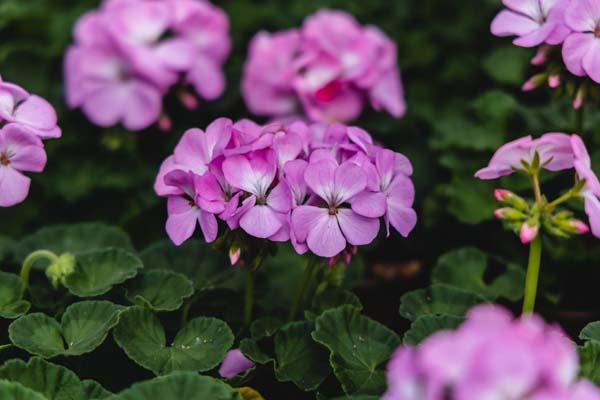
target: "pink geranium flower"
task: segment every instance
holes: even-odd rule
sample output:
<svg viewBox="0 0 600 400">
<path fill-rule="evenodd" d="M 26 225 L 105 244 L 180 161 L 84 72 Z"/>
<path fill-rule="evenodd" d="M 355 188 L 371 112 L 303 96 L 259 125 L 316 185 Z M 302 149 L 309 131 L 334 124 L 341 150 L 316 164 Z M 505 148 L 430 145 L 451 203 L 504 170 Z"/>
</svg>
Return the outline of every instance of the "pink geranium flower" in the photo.
<svg viewBox="0 0 600 400">
<path fill-rule="evenodd" d="M 595 81 L 600 83 L 600 41 L 599 37 L 600 33 L 600 0 L 579 0 L 570 2 L 565 13 L 565 20 L 567 25 L 573 32 L 565 39 L 562 50 L 563 59 L 569 71 L 577 76 L 583 76 L 587 75 Z"/>
<path fill-rule="evenodd" d="M 600 238 L 600 182 L 591 167 L 591 162 L 590 157 L 584 143 L 578 135 L 572 135 L 571 140 L 575 157 L 574 166 L 579 179 L 586 182 L 580 194 L 583 198 L 585 203 L 585 211 L 589 219 L 592 232 L 596 237 Z"/>
<path fill-rule="evenodd" d="M 562 133 L 548 133 L 535 140 L 530 136 L 523 137 L 508 143 L 500 147 L 495 153 L 490 161 L 488 166 L 477 171 L 475 176 L 480 179 L 495 179 L 511 174 L 516 171 L 524 170 L 524 162 L 530 165 L 533 163 L 536 153 L 539 157 L 540 167 L 550 171 L 556 171 L 573 168 L 573 154 L 571 147 L 570 136 Z"/>
<path fill-rule="evenodd" d="M 565 38 L 570 32 L 569 28 L 565 25 L 564 18 L 565 10 L 570 0 L 502 0 L 507 9 L 501 11 L 493 20 L 491 26 L 492 33 L 497 36 L 517 36 L 513 43 L 518 46 L 527 47 L 534 47 L 544 43 L 554 45 L 562 43 Z"/>
<path fill-rule="evenodd" d="M 9 207 L 15 205 L 24 201 L 28 194 L 30 186 L 30 179 L 21 173 L 23 172 L 41 172 L 44 168 L 47 160 L 45 151 L 41 139 L 20 125 L 14 124 L 9 124 L 0 130 L 0 207 Z"/>
<path fill-rule="evenodd" d="M 323 257 L 332 257 L 343 251 L 348 243 L 352 245 L 363 245 L 372 242 L 377 235 L 379 228 L 379 219 L 361 216 L 345 205 L 350 200 L 365 189 L 367 185 L 367 175 L 354 163 L 346 162 L 339 165 L 332 159 L 323 159 L 309 164 L 305 172 L 305 179 L 308 186 L 324 203 L 322 207 L 307 205 L 300 206 L 294 209 L 292 215 L 292 227 L 299 242 L 306 242 L 312 252 Z"/>
</svg>

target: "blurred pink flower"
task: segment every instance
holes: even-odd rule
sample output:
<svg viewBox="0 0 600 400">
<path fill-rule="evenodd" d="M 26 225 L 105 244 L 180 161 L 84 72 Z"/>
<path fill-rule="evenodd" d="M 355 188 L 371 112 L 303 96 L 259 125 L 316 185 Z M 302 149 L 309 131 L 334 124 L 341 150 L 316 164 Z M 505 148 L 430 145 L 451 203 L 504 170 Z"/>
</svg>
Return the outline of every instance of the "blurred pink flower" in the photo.
<svg viewBox="0 0 600 400">
<path fill-rule="evenodd" d="M 596 82 L 600 83 L 600 41 L 599 37 L 600 33 L 600 0 L 579 0 L 570 2 L 565 13 L 565 20 L 567 25 L 572 31 L 565 40 L 563 45 L 562 52 L 564 62 L 570 72 L 577 76 L 588 76 Z"/>
<path fill-rule="evenodd" d="M 579 179 L 586 182 L 580 194 L 583 198 L 585 203 L 585 211 L 589 219 L 591 230 L 594 236 L 600 238 L 600 182 L 591 167 L 591 162 L 590 157 L 585 145 L 582 140 L 578 135 L 572 135 L 571 140 L 575 157 L 574 166 Z"/>
</svg>

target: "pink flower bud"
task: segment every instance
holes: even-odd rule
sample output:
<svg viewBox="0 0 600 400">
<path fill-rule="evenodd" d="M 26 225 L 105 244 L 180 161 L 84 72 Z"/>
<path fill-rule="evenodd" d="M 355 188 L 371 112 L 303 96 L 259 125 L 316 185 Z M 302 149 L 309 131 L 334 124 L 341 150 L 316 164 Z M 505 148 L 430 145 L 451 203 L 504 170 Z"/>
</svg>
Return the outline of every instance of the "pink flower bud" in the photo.
<svg viewBox="0 0 600 400">
<path fill-rule="evenodd" d="M 328 264 L 329 268 L 334 268 L 338 261 L 338 256 L 335 256 L 328 259 Z"/>
<path fill-rule="evenodd" d="M 571 223 L 572 227 L 580 234 L 585 234 L 589 232 L 590 230 L 589 226 L 582 221 L 580 220 L 572 220 Z"/>
<path fill-rule="evenodd" d="M 572 106 L 574 110 L 580 109 L 583 104 L 585 93 L 583 89 L 581 87 L 577 92 L 574 100 Z"/>
<path fill-rule="evenodd" d="M 530 78 L 522 85 L 521 90 L 525 92 L 534 90 L 538 86 L 534 79 L 532 78 Z"/>
<path fill-rule="evenodd" d="M 499 209 L 494 210 L 494 216 L 498 219 L 503 219 L 504 217 L 504 210 L 503 208 L 499 208 Z"/>
<path fill-rule="evenodd" d="M 231 264 L 231 265 L 235 265 L 239 260 L 241 256 L 241 248 L 239 248 L 231 247 L 229 250 L 229 256 Z"/>
<path fill-rule="evenodd" d="M 344 264 L 348 265 L 350 264 L 352 259 L 352 255 L 349 251 L 345 251 L 342 256 Z"/>
<path fill-rule="evenodd" d="M 559 75 L 550 75 L 548 78 L 548 84 L 550 88 L 554 89 L 560 86 L 561 80 Z"/>
<path fill-rule="evenodd" d="M 495 189 L 494 192 L 494 196 L 496 200 L 500 202 L 503 201 L 512 195 L 514 194 L 510 191 L 505 189 Z"/>
<path fill-rule="evenodd" d="M 539 66 L 546 63 L 547 61 L 547 55 L 550 48 L 550 46 L 540 46 L 536 54 L 531 60 L 531 64 L 537 66 Z"/>
<path fill-rule="evenodd" d="M 527 244 L 534 240 L 536 237 L 538 233 L 538 229 L 539 229 L 537 225 L 533 226 L 530 226 L 528 222 L 525 222 L 522 226 L 520 232 L 520 239 L 523 244 Z"/>
<path fill-rule="evenodd" d="M 186 91 L 182 91 L 179 96 L 179 99 L 182 104 L 189 110 L 193 110 L 197 109 L 199 104 L 198 101 L 197 97 L 193 95 L 193 94 Z"/>
<path fill-rule="evenodd" d="M 169 116 L 163 113 L 160 117 L 158 122 L 158 126 L 161 131 L 165 132 L 169 132 L 172 128 L 172 122 Z"/>
</svg>

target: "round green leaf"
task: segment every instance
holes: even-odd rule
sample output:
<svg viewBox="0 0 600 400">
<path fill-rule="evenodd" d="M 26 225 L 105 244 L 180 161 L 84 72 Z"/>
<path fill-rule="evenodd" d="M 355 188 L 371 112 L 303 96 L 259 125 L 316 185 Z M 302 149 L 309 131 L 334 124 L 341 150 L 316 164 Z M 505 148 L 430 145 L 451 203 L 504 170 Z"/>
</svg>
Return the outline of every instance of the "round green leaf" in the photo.
<svg viewBox="0 0 600 400">
<path fill-rule="evenodd" d="M 40 394 L 17 383 L 4 381 L 0 383 L 0 399 L 5 400 L 48 400 Z"/>
<path fill-rule="evenodd" d="M 4 236 L 0 236 L 0 262 L 2 262 L 8 259 L 13 255 L 15 244 L 14 240 L 8 237 Z"/>
<path fill-rule="evenodd" d="M 397 334 L 386 327 L 361 315 L 357 309 L 349 304 L 338 308 L 327 310 L 315 320 L 316 330 L 311 334 L 315 340 L 328 348 L 330 352 L 330 363 L 346 394 L 380 394 L 386 389 L 385 366 L 393 351 L 401 342 Z"/>
<path fill-rule="evenodd" d="M 188 277 L 193 283 L 197 291 L 217 288 L 238 288 L 241 282 L 239 268 L 233 268 L 225 255 L 211 246 L 199 240 L 190 240 L 180 246 L 176 246 L 170 241 L 166 240 L 158 242 L 143 250 L 140 254 L 146 269 L 162 269 L 180 273 Z"/>
<path fill-rule="evenodd" d="M 83 380 L 82 383 L 85 393 L 86 398 L 90 400 L 95 400 L 104 399 L 112 395 L 112 393 L 104 388 L 101 384 L 93 380 Z"/>
<path fill-rule="evenodd" d="M 42 313 L 29 314 L 14 321 L 9 327 L 9 336 L 14 345 L 33 354 L 48 358 L 54 357 L 58 355 L 75 356 L 90 352 L 99 346 L 105 339 L 110 329 L 117 324 L 121 307 L 107 301 L 84 301 L 69 306 L 63 315 L 60 324 L 54 319 Z"/>
<path fill-rule="evenodd" d="M 578 350 L 580 366 L 580 375 L 592 381 L 598 386 L 600 383 L 600 343 L 595 341 L 587 341 L 583 346 L 579 346 Z"/>
<path fill-rule="evenodd" d="M 146 307 L 155 311 L 173 311 L 179 309 L 185 299 L 190 297 L 194 292 L 193 284 L 185 275 L 167 270 L 146 270 L 137 275 L 137 277 L 129 282 L 127 289 L 127 296 L 128 300 L 135 304 Z"/>
<path fill-rule="evenodd" d="M 21 240 L 18 244 L 16 250 L 17 258 L 22 261 L 32 252 L 39 249 L 46 249 L 54 252 L 59 255 L 66 252 L 75 253 L 80 253 L 110 247 L 120 248 L 132 251 L 133 246 L 129 237 L 122 229 L 101 223 L 79 223 L 81 224 L 59 225 L 45 227 Z"/>
<path fill-rule="evenodd" d="M 23 285 L 20 277 L 16 275 L 0 271 L 0 317 L 4 318 L 13 319 L 27 313 L 31 305 L 28 301 L 22 300 L 23 289 Z"/>
<path fill-rule="evenodd" d="M 464 320 L 462 317 L 446 315 L 423 315 L 415 320 L 411 325 L 410 329 L 405 332 L 403 340 L 405 344 L 413 345 L 417 344 L 435 332 L 442 330 L 454 329 L 460 325 Z"/>
<path fill-rule="evenodd" d="M 149 310 L 139 307 L 132 307 L 122 313 L 120 321 L 114 331 L 114 338 L 117 343 L 127 354 L 135 362 L 159 375 L 167 374 L 177 370 L 206 371 L 212 369 L 222 361 L 233 343 L 234 337 L 228 325 L 224 322 L 215 318 L 199 317 L 188 322 L 185 326 L 176 336 L 172 344 L 167 347 L 164 329 L 157 317 Z"/>
<path fill-rule="evenodd" d="M 284 323 L 280 319 L 273 317 L 263 317 L 257 319 L 252 322 L 250 328 L 250 332 L 252 339 L 257 340 L 273 336 L 281 327 Z"/>
<path fill-rule="evenodd" d="M 149 381 L 136 384 L 120 393 L 107 398 L 109 400 L 219 400 L 232 400 L 237 399 L 237 392 L 233 390 L 230 386 L 216 379 L 189 372 L 178 372 L 162 377 L 158 377 Z"/>
<path fill-rule="evenodd" d="M 511 263 L 507 264 L 505 270 L 501 273 L 491 282 L 486 282 L 484 276 L 488 267 L 488 255 L 475 248 L 467 247 L 454 250 L 441 256 L 438 261 L 432 273 L 432 279 L 433 283 L 445 284 L 478 294 L 490 300 L 494 300 L 501 297 L 514 301 L 518 300 L 523 296 L 525 277 L 525 271 L 517 265 Z"/>
<path fill-rule="evenodd" d="M 361 311 L 363 307 L 360 301 L 356 295 L 350 291 L 337 287 L 329 287 L 324 291 L 315 296 L 312 303 L 312 308 L 310 311 L 306 311 L 305 314 L 312 319 L 329 309 L 338 307 L 347 304 L 354 306 Z"/>
<path fill-rule="evenodd" d="M 596 321 L 588 324 L 583 328 L 579 335 L 579 338 L 583 340 L 590 340 L 598 342 L 600 342 L 600 321 Z"/>
<path fill-rule="evenodd" d="M 424 315 L 439 315 L 462 316 L 474 305 L 485 302 L 486 299 L 476 294 L 465 291 L 461 289 L 446 285 L 439 284 L 435 284 L 428 288 L 420 289 L 406 293 L 401 297 L 399 313 L 406 319 L 413 321 Z"/>
<path fill-rule="evenodd" d="M 313 341 L 310 335 L 314 325 L 308 321 L 300 321 L 287 324 L 279 330 L 275 336 L 274 343 L 274 348 L 276 361 L 275 370 L 277 379 L 283 382 L 291 381 L 303 390 L 308 391 L 315 390 L 326 378 L 330 373 L 330 369 L 328 365 L 327 353 L 325 349 Z"/>
<path fill-rule="evenodd" d="M 65 367 L 47 362 L 41 358 L 33 357 L 27 362 L 16 359 L 10 360 L 0 367 L 0 379 L 3 379 L 19 383 L 24 386 L 41 394 L 48 400 L 88 400 L 85 394 L 82 384 L 77 375 Z"/>
<path fill-rule="evenodd" d="M 78 254 L 75 271 L 66 277 L 65 285 L 71 293 L 79 297 L 90 297 L 102 295 L 110 290 L 113 286 L 121 283 L 135 276 L 139 269 L 143 268 L 142 261 L 135 255 L 127 251 L 116 248 L 110 248 Z"/>
</svg>

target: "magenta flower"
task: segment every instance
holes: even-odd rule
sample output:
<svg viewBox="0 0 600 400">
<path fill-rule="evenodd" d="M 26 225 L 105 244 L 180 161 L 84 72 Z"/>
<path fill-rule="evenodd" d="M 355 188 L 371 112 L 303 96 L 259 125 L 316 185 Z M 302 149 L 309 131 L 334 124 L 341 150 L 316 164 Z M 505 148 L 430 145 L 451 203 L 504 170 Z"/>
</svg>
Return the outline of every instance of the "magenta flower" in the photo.
<svg viewBox="0 0 600 400">
<path fill-rule="evenodd" d="M 294 209 L 292 215 L 292 227 L 299 242 L 306 242 L 312 252 L 323 257 L 332 257 L 343 251 L 348 243 L 352 245 L 363 245 L 372 242 L 377 235 L 379 228 L 379 220 L 375 218 L 370 218 L 359 215 L 350 208 L 343 205 L 365 189 L 367 185 L 367 177 L 360 167 L 350 162 L 346 162 L 339 165 L 332 159 L 322 159 L 308 165 L 305 172 L 305 179 L 308 186 L 324 203 L 323 207 L 304 205 Z"/>
<path fill-rule="evenodd" d="M 491 26 L 492 33 L 497 36 L 517 36 L 513 43 L 518 46 L 525 47 L 534 47 L 544 43 L 555 45 L 562 43 L 571 30 L 565 25 L 564 18 L 565 10 L 569 3 L 569 0 L 502 0 L 507 9 L 501 11 L 493 20 Z"/>
<path fill-rule="evenodd" d="M 301 28 L 275 33 L 260 32 L 252 40 L 242 82 L 242 91 L 247 104 L 251 111 L 257 114 L 275 117 L 284 117 L 304 112 L 312 121 L 333 122 L 343 122 L 357 118 L 367 100 L 375 110 L 385 110 L 396 117 L 401 117 L 405 112 L 402 83 L 396 61 L 397 57 L 396 46 L 384 33 L 372 26 L 363 27 L 350 15 L 340 11 L 322 10 L 307 18 Z"/>
<path fill-rule="evenodd" d="M 573 168 L 573 154 L 570 143 L 570 136 L 562 133 L 547 133 L 535 140 L 530 136 L 523 137 L 505 144 L 497 150 L 490 161 L 488 166 L 476 172 L 475 177 L 486 180 L 489 179 L 495 179 L 511 174 L 516 171 L 524 170 L 523 162 L 531 165 L 537 152 L 540 160 L 540 166 L 545 169 L 551 171 L 556 171 Z"/>
<path fill-rule="evenodd" d="M 44 99 L 36 95 L 30 94 L 22 88 L 14 84 L 0 81 L 0 121 L 9 124 L 17 124 L 43 139 L 50 138 L 57 138 L 61 136 L 61 130 L 57 125 L 57 116 L 53 107 Z"/>
<path fill-rule="evenodd" d="M 198 188 L 203 186 L 197 181 L 201 178 L 191 172 L 176 170 L 169 173 L 165 176 L 165 183 L 173 187 L 179 192 L 168 196 L 168 218 L 166 224 L 166 230 L 173 243 L 177 245 L 181 244 L 192 236 L 196 228 L 198 222 L 204 237 L 205 241 L 210 243 L 216 239 L 218 231 L 218 224 L 214 214 L 203 210 L 197 205 Z"/>
<path fill-rule="evenodd" d="M 244 356 L 242 352 L 238 349 L 233 349 L 228 352 L 219 369 L 219 375 L 224 378 L 231 378 L 242 373 L 251 368 L 256 364 Z"/>
<path fill-rule="evenodd" d="M 578 135 L 572 135 L 571 140 L 575 157 L 574 167 L 580 180 L 585 181 L 584 186 L 580 194 L 583 198 L 585 203 L 585 211 L 588 216 L 592 232 L 596 237 L 600 238 L 600 183 L 596 175 L 591 168 L 591 162 L 590 157 L 584 143 Z"/>
<path fill-rule="evenodd" d="M 23 172 L 39 172 L 43 171 L 47 160 L 45 151 L 41 139 L 20 125 L 14 124 L 9 124 L 0 130 L 0 207 L 9 207 L 15 205 L 24 201 L 28 194 L 30 186 L 30 179 L 21 173 Z"/>
<path fill-rule="evenodd" d="M 396 351 L 388 365 L 388 389 L 383 400 L 414 400 L 441 399 L 451 392 L 453 398 L 463 400 L 502 399 L 522 400 L 529 399 L 600 399 L 600 391 L 585 380 L 577 380 L 578 359 L 576 349 L 568 337 L 558 327 L 546 325 L 538 316 L 526 316 L 516 320 L 504 309 L 491 305 L 476 306 L 469 313 L 467 319 L 456 331 L 442 331 L 435 333 L 416 347 L 401 347 Z"/>
<path fill-rule="evenodd" d="M 567 25 L 572 31 L 564 42 L 562 50 L 563 59 L 568 70 L 576 76 L 588 76 L 593 80 L 600 83 L 600 52 L 599 48 L 600 42 L 598 37 L 600 33 L 600 1 L 596 0 L 579 0 L 570 2 L 565 13 L 565 20 Z"/>
<path fill-rule="evenodd" d="M 223 164 L 223 171 L 226 179 L 233 186 L 252 195 L 246 200 L 246 208 L 240 217 L 239 222 L 241 228 L 249 234 L 259 238 L 267 238 L 276 234 L 283 227 L 282 220 L 284 215 L 291 210 L 291 197 L 289 189 L 285 183 L 281 182 L 272 187 L 277 171 L 277 165 L 274 152 L 270 150 L 253 151 L 247 155 L 236 155 L 226 158 Z"/>
</svg>

